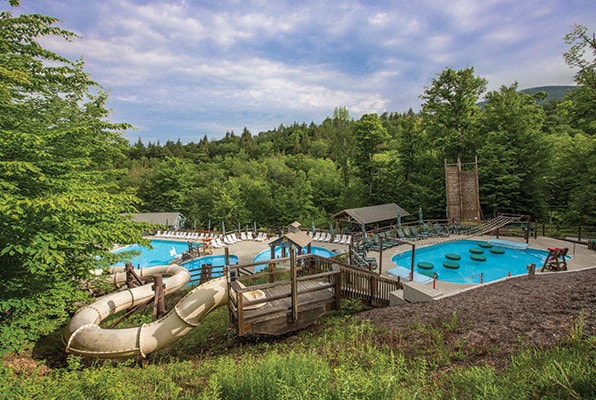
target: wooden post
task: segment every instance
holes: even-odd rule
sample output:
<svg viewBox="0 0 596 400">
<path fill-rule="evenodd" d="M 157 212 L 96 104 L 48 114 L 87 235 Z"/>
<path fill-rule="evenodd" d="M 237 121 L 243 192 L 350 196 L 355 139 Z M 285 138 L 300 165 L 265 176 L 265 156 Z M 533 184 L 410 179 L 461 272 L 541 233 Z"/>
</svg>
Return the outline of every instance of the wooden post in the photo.
<svg viewBox="0 0 596 400">
<path fill-rule="evenodd" d="M 349 241 L 348 245 L 349 249 L 348 254 L 348 264 L 351 265 L 352 265 L 352 260 L 353 242 L 353 233 L 350 233 Z"/>
<path fill-rule="evenodd" d="M 127 287 L 132 289 L 135 285 L 134 272 L 134 268 L 132 264 L 133 263 L 126 263 L 125 266 L 126 277 Z"/>
<path fill-rule="evenodd" d="M 531 223 L 531 216 L 529 215 L 527 217 L 526 226 L 525 239 L 527 245 L 529 242 L 530 233 Z"/>
<path fill-rule="evenodd" d="M 339 310 L 341 302 L 342 274 L 340 269 L 339 272 L 334 275 L 333 274 L 335 281 L 335 299 L 336 309 Z"/>
<path fill-rule="evenodd" d="M 578 227 L 578 241 L 579 241 L 583 240 L 581 239 L 582 235 L 582 229 L 581 225 L 579 226 Z"/>
<path fill-rule="evenodd" d="M 411 262 L 410 281 L 412 281 L 414 280 L 414 276 L 415 256 L 415 247 L 416 247 L 414 243 L 412 243 L 412 247 Z"/>
<path fill-rule="evenodd" d="M 243 308 L 244 294 L 236 291 L 237 307 L 237 318 L 238 334 L 239 336 L 243 336 L 245 332 L 244 325 L 244 310 Z"/>
<path fill-rule="evenodd" d="M 383 273 L 382 272 L 382 262 L 383 256 L 382 258 L 383 252 L 383 237 L 380 237 L 379 240 L 379 247 L 380 245 L 379 254 L 379 274 Z"/>
<path fill-rule="evenodd" d="M 135 287 L 135 283 L 136 281 L 139 285 L 143 285 L 144 283 L 143 279 L 137 274 L 132 263 L 129 262 L 125 264 L 125 268 L 127 285 L 128 288 L 131 288 Z"/>
<path fill-rule="evenodd" d="M 162 275 L 157 273 L 154 277 L 154 283 L 152 287 L 154 292 L 153 313 L 153 320 L 159 319 L 166 314 L 164 294 L 165 286 Z"/>
<path fill-rule="evenodd" d="M 536 265 L 535 263 L 530 263 L 532 264 L 527 265 L 528 274 L 528 278 L 530 279 L 534 279 L 535 275 Z"/>
<path fill-rule="evenodd" d="M 370 291 L 370 304 L 374 306 L 374 301 L 373 301 L 377 296 L 377 290 L 378 284 L 376 276 L 372 275 L 371 275 L 369 279 Z"/>
<path fill-rule="evenodd" d="M 296 258 L 294 246 L 292 245 L 290 248 L 290 259 L 291 281 L 291 291 L 292 313 L 292 322 L 298 321 L 298 306 L 297 273 Z"/>
<path fill-rule="evenodd" d="M 274 282 L 274 278 L 273 273 L 275 264 L 274 262 L 270 262 L 268 267 L 269 273 L 269 283 L 273 283 Z M 275 247 L 276 246 L 272 245 L 270 247 L 270 259 L 273 260 L 275 259 Z"/>
</svg>

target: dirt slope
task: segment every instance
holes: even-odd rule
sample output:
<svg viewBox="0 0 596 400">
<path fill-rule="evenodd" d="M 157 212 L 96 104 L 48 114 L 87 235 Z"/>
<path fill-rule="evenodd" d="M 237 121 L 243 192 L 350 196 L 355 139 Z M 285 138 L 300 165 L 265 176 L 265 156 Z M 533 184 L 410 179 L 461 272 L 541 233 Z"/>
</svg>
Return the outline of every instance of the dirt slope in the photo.
<svg viewBox="0 0 596 400">
<path fill-rule="evenodd" d="M 570 335 L 574 323 L 583 310 L 584 322 L 583 331 L 585 335 L 596 335 L 596 269 L 575 272 L 544 274 L 537 273 L 536 278 L 530 281 L 527 276 L 519 277 L 479 288 L 431 303 L 422 303 L 375 309 L 361 313 L 359 317 L 370 321 L 375 325 L 389 329 L 391 334 L 385 336 L 394 338 L 397 331 L 406 332 L 413 322 L 434 326 L 445 325 L 456 315 L 457 329 L 448 330 L 445 340 L 445 347 L 457 349 L 465 342 L 468 349 L 476 349 L 479 363 L 487 362 L 497 367 L 506 365 L 512 353 L 524 346 L 551 346 L 559 340 Z M 403 332 L 400 347 L 406 346 L 414 348 L 423 338 L 417 339 L 415 334 L 405 333 L 408 339 L 403 339 Z"/>
</svg>

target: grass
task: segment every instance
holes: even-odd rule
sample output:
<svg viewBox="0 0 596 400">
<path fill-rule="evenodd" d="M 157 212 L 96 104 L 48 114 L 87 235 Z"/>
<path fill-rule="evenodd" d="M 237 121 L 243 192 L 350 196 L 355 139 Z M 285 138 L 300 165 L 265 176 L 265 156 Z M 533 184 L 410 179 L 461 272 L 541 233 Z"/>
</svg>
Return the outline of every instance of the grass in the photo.
<svg viewBox="0 0 596 400">
<path fill-rule="evenodd" d="M 118 362 L 106 361 L 89 362 L 78 357 L 70 357 L 61 366 L 49 368 L 40 362 L 28 368 L 19 368 L 17 356 L 5 360 L 0 368 L 0 398 L 19 399 L 39 398 L 50 399 L 119 399 L 142 398 L 181 399 L 458 399 L 596 398 L 596 338 L 583 335 L 583 315 L 579 317 L 568 337 L 555 348 L 542 350 L 530 348 L 514 356 L 507 368 L 500 370 L 470 361 L 478 354 L 465 343 L 459 343 L 457 351 L 447 350 L 443 345 L 447 334 L 463 329 L 455 313 L 449 319 L 430 326 L 418 323 L 399 331 L 380 330 L 349 315 L 362 307 L 353 301 L 346 304 L 344 311 L 330 314 L 306 330 L 277 338 L 260 337 L 238 338 L 229 327 L 227 309 L 221 308 L 208 315 L 200 326 L 180 342 L 156 354 L 142 367 L 134 360 Z"/>
</svg>

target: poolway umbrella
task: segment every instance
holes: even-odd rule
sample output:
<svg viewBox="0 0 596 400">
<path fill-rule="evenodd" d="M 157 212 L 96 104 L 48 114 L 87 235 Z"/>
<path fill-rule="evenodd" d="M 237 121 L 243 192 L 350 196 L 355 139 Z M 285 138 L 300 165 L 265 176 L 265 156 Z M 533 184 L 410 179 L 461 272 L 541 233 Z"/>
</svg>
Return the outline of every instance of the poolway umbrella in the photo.
<svg viewBox="0 0 596 400">
<path fill-rule="evenodd" d="M 312 221 L 311 226 L 311 231 L 313 236 L 314 236 L 316 228 L 315 227 L 314 221 Z"/>
<path fill-rule="evenodd" d="M 256 221 L 253 222 L 254 226 L 254 233 L 258 232 L 257 231 L 257 228 Z"/>
<path fill-rule="evenodd" d="M 401 228 L 401 214 L 399 210 L 397 212 L 397 228 Z"/>
<path fill-rule="evenodd" d="M 419 224 L 422 225 L 423 223 L 423 214 L 422 209 L 420 206 L 418 211 L 419 217 Z"/>
<path fill-rule="evenodd" d="M 225 236 L 226 234 L 224 221 L 222 221 L 222 235 Z"/>
<path fill-rule="evenodd" d="M 330 231 L 329 229 L 331 237 L 335 236 L 334 235 L 333 225 L 331 223 L 330 226 Z"/>
</svg>

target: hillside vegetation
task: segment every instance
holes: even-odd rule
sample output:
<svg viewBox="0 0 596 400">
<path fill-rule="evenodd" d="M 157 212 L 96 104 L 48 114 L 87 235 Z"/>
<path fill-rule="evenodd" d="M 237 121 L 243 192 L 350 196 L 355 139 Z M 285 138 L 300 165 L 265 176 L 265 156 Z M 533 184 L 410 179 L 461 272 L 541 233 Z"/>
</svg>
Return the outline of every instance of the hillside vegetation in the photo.
<svg viewBox="0 0 596 400">
<path fill-rule="evenodd" d="M 354 120 L 345 106 L 339 106 L 320 124 L 297 123 L 254 134 L 246 129 L 239 134 L 228 132 L 220 141 L 198 137 L 197 143 L 128 143 L 122 137 L 130 125 L 109 121 L 108 94 L 86 74 L 83 60 L 70 60 L 43 47 L 46 39 L 72 41 L 76 35 L 55 25 L 60 22 L 54 17 L 0 12 L 0 315 L 1 395 L 26 398 L 52 397 L 86 398 L 150 397 L 177 398 L 190 393 L 205 397 L 252 398 L 339 398 L 403 396 L 412 397 L 442 393 L 440 365 L 459 354 L 438 353 L 438 361 L 406 357 L 397 350 L 374 343 L 376 328 L 339 315 L 329 321 L 331 327 L 297 336 L 304 347 L 271 347 L 270 342 L 259 342 L 245 355 L 242 341 L 225 347 L 230 336 L 225 329 L 199 334 L 210 350 L 223 337 L 225 351 L 233 356 L 207 355 L 199 360 L 180 361 L 180 354 L 195 354 L 202 346 L 167 357 L 141 371 L 133 363 L 88 365 L 75 357 L 56 367 L 43 364 L 43 337 L 53 342 L 74 311 L 104 288 L 92 286 L 92 271 L 113 265 L 121 255 L 113 253 L 114 244 L 149 243 L 142 234 L 163 227 L 132 223 L 129 214 L 138 211 L 179 211 L 185 215 L 188 228 L 256 225 L 263 227 L 285 226 L 296 219 L 305 226 L 329 227 L 329 216 L 345 208 L 393 202 L 412 212 L 422 207 L 426 219 L 445 219 L 444 162 L 479 160 L 480 199 L 484 217 L 500 212 L 526 213 L 536 220 L 565 226 L 596 226 L 596 90 L 594 58 L 583 55 L 596 49 L 586 27 L 578 26 L 565 38 L 570 50 L 564 54 L 567 63 L 576 70 L 577 89 L 566 94 L 564 101 L 538 105 L 532 95 L 520 93 L 515 82 L 485 94 L 486 104 L 482 110 L 476 103 L 486 91 L 487 80 L 475 74 L 473 66 L 462 70 L 444 69 L 422 91 L 422 110 L 365 114 Z M 525 365 L 553 358 L 542 370 L 552 380 L 559 376 L 567 394 L 580 393 L 570 382 L 591 373 L 592 362 L 581 355 L 593 352 L 593 342 L 574 331 L 569 342 L 550 351 L 523 355 Z M 513 368 L 504 379 L 485 369 L 472 369 L 462 374 L 480 374 L 481 386 L 487 390 L 522 372 Z M 219 323 L 228 319 L 220 314 Z"/>
</svg>

